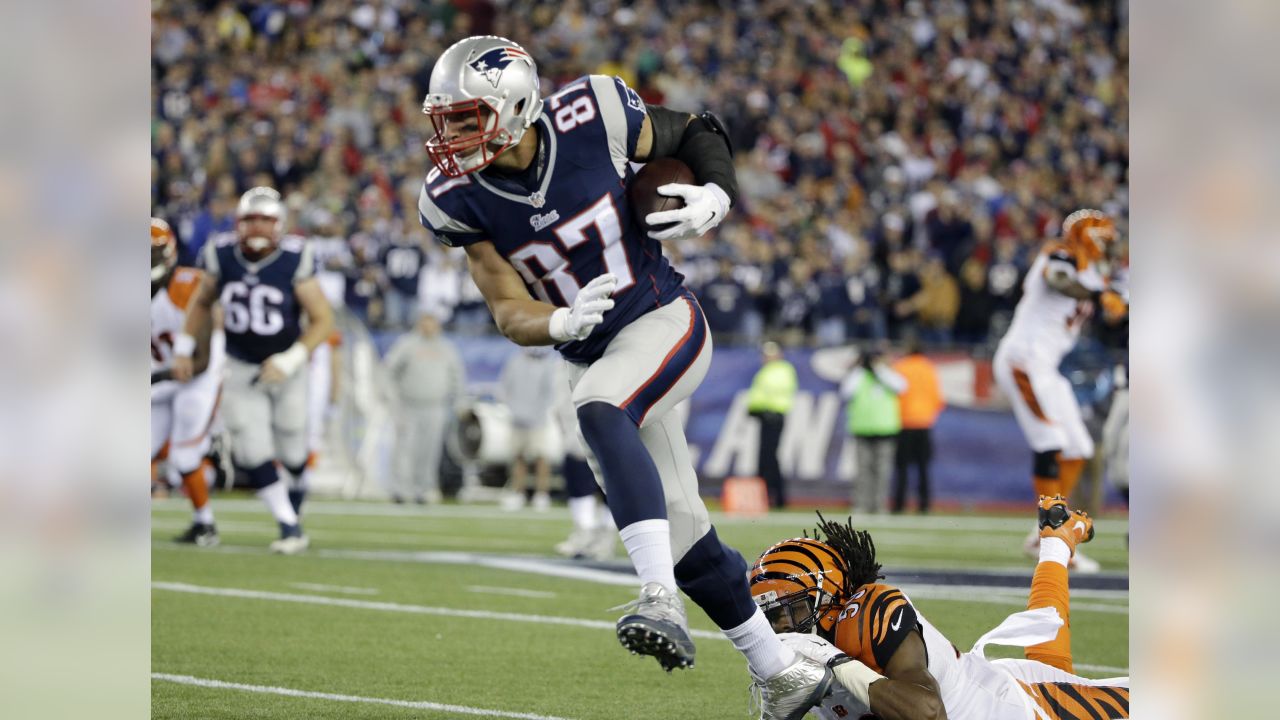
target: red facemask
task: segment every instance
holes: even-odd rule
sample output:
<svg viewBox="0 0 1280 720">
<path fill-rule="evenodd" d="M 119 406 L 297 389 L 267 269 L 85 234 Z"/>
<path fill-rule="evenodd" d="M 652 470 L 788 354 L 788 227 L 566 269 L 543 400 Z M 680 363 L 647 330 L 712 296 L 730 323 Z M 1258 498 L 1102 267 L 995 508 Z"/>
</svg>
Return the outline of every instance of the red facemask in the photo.
<svg viewBox="0 0 1280 720">
<path fill-rule="evenodd" d="M 432 108 L 427 112 L 436 134 L 425 145 L 428 154 L 435 166 L 447 177 L 456 178 L 487 167 L 494 159 L 511 145 L 510 135 L 506 133 L 506 140 L 500 144 L 494 145 L 504 134 L 495 121 L 497 114 L 487 102 L 477 98 Z M 492 120 L 494 128 L 485 130 Z"/>
</svg>

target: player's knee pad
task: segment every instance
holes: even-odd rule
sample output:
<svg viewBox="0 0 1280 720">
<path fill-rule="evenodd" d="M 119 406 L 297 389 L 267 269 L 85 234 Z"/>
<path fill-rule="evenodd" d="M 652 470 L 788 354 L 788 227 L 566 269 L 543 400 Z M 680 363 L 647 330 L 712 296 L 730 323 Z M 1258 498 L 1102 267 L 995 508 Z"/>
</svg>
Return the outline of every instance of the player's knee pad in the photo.
<svg viewBox="0 0 1280 720">
<path fill-rule="evenodd" d="M 1059 477 L 1058 450 L 1048 450 L 1050 451 L 1035 452 L 1033 458 L 1033 474 L 1037 477 L 1049 479 L 1055 479 Z"/>
<path fill-rule="evenodd" d="M 720 541 L 713 527 L 695 543 L 675 566 L 675 575 L 679 588 L 699 605 L 722 630 L 737 627 L 748 620 L 756 610 L 747 581 L 748 566 L 740 554 Z"/>
<path fill-rule="evenodd" d="M 279 480 L 279 476 L 278 469 L 274 461 L 267 461 L 246 470 L 251 486 L 256 490 L 260 490 L 273 484 Z"/>
<path fill-rule="evenodd" d="M 200 443 L 195 445 L 185 446 L 175 446 L 170 449 L 168 461 L 180 474 L 185 475 L 197 469 L 201 466 L 207 450 L 207 443 Z"/>
</svg>

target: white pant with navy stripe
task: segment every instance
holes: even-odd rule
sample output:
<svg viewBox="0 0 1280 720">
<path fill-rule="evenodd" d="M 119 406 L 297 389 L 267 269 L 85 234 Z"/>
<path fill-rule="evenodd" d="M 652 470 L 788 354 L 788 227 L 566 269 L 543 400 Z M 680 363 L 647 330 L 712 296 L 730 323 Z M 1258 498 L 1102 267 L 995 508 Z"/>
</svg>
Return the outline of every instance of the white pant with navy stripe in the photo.
<svg viewBox="0 0 1280 720">
<path fill-rule="evenodd" d="M 694 392 L 708 371 L 713 345 L 703 314 L 692 295 L 686 295 L 633 321 L 613 338 L 601 358 L 588 365 L 569 363 L 569 380 L 575 408 L 591 402 L 605 402 L 624 410 L 639 426 L 641 440 L 653 459 L 661 477 L 670 527 L 673 561 L 677 562 L 711 527 L 707 511 L 698 491 L 698 483 L 680 418 L 672 409 Z M 605 483 L 598 464 L 586 441 L 580 439 L 597 482 L 603 488 Z"/>
</svg>

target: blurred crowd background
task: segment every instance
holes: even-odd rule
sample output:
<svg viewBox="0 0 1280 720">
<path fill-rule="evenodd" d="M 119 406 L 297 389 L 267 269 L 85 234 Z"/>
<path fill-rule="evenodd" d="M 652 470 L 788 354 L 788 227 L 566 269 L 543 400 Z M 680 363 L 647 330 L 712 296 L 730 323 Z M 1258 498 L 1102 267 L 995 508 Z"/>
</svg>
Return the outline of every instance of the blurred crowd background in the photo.
<svg viewBox="0 0 1280 720">
<path fill-rule="evenodd" d="M 273 184 L 287 197 L 292 231 L 317 240 L 318 256 L 351 311 L 374 328 L 403 329 L 417 306 L 440 316 L 452 332 L 491 332 L 491 321 L 459 255 L 434 243 L 416 218 L 416 198 L 429 163 L 423 148 L 429 124 L 419 111 L 435 58 L 455 40 L 473 34 L 500 34 L 523 44 L 536 58 L 547 95 L 587 72 L 619 75 L 648 101 L 691 112 L 714 110 L 731 132 L 742 192 L 740 206 L 715 234 L 665 249 L 701 298 L 719 342 L 756 342 L 769 335 L 792 345 L 826 346 L 856 339 L 918 337 L 934 347 L 963 344 L 982 354 L 1000 339 L 1019 296 L 1021 279 L 1042 243 L 1074 208 L 1095 207 L 1109 212 L 1128 236 L 1128 21 L 1126 4 L 1035 0 L 688 3 L 657 0 L 541 3 L 476 0 L 256 0 L 173 3 L 152 3 L 152 206 L 177 229 L 188 263 L 213 233 L 231 230 L 238 194 L 256 184 Z"/>
</svg>

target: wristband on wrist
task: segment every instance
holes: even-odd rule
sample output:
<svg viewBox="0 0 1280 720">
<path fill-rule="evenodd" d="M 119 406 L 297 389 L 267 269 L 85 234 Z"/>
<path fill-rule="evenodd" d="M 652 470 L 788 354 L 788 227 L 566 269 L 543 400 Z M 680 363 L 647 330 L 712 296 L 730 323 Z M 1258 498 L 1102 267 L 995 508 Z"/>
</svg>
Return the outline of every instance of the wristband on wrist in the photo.
<svg viewBox="0 0 1280 720">
<path fill-rule="evenodd" d="M 551 315 L 549 319 L 548 333 L 553 340 L 558 343 L 565 342 L 571 339 L 567 327 L 570 312 L 569 308 L 562 307 L 555 310 Z"/>
<path fill-rule="evenodd" d="M 864 704 L 870 707 L 869 688 L 875 681 L 886 679 L 860 661 L 840 663 L 832 668 L 834 676 L 844 687 Z"/>
<path fill-rule="evenodd" d="M 299 340 L 282 352 L 272 356 L 269 360 L 282 372 L 288 376 L 292 375 L 306 362 L 308 355 L 307 347 Z"/>
<path fill-rule="evenodd" d="M 187 358 L 192 357 L 196 346 L 196 342 L 193 336 L 186 333 L 180 333 L 173 338 L 173 348 L 175 356 Z"/>
</svg>

